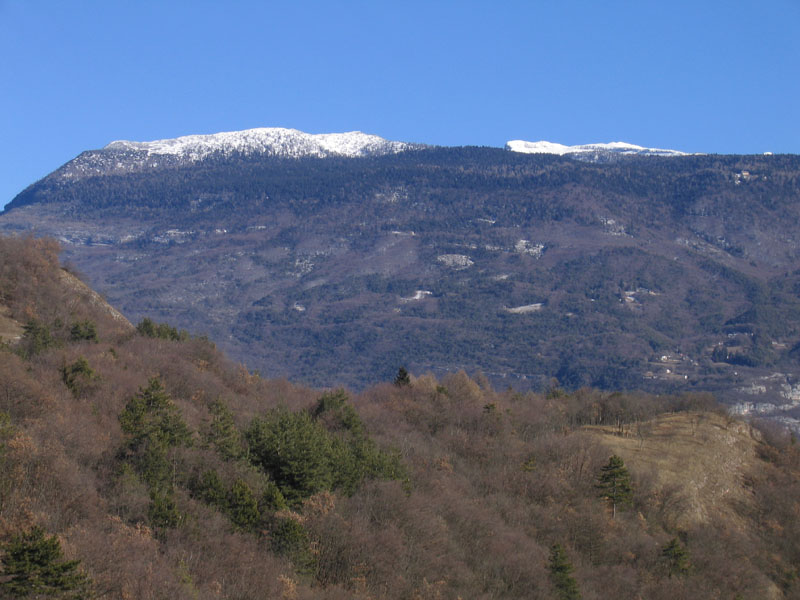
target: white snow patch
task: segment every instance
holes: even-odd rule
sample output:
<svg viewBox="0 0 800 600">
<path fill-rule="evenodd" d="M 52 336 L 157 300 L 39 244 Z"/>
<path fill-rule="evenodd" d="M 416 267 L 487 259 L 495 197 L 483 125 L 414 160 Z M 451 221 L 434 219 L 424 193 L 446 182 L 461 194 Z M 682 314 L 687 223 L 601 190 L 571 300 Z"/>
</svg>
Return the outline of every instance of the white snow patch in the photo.
<svg viewBox="0 0 800 600">
<path fill-rule="evenodd" d="M 445 254 L 437 256 L 437 260 L 447 266 L 458 270 L 467 268 L 473 265 L 474 263 L 469 256 L 457 254 Z"/>
<path fill-rule="evenodd" d="M 800 384 L 792 385 L 786 384 L 781 385 L 781 394 L 785 399 L 789 400 L 794 403 L 800 403 Z"/>
<path fill-rule="evenodd" d="M 532 245 L 530 241 L 522 239 L 517 241 L 514 248 L 517 253 L 529 255 L 538 259 L 542 256 L 545 246 L 542 244 L 538 244 Z"/>
<path fill-rule="evenodd" d="M 521 140 L 511 140 L 505 144 L 507 149 L 514 152 L 536 154 L 553 154 L 560 155 L 594 153 L 612 153 L 616 154 L 668 156 L 682 156 L 688 154 L 677 150 L 650 148 L 622 142 L 596 143 L 570 146 L 546 141 L 533 142 Z"/>
<path fill-rule="evenodd" d="M 505 307 L 506 312 L 513 314 L 524 314 L 536 312 L 540 311 L 543 307 L 543 303 L 535 303 L 516 307 Z"/>
<path fill-rule="evenodd" d="M 405 302 L 414 301 L 418 301 L 423 299 L 428 296 L 432 295 L 432 292 L 427 290 L 416 290 L 414 296 L 406 298 L 401 298 L 401 300 Z"/>
<path fill-rule="evenodd" d="M 607 217 L 599 216 L 598 218 L 604 227 L 606 233 L 610 235 L 617 236 L 621 236 L 628 235 L 623 224 L 619 223 L 614 219 Z"/>
<path fill-rule="evenodd" d="M 759 395 L 764 394 L 768 391 L 765 385 L 756 384 L 754 381 L 749 387 L 745 387 L 739 388 L 739 391 L 751 395 Z"/>
<path fill-rule="evenodd" d="M 104 150 L 143 151 L 150 155 L 175 155 L 195 162 L 213 154 L 231 155 L 237 153 L 248 154 L 264 154 L 285 157 L 315 156 L 319 157 L 332 156 L 356 157 L 399 153 L 412 146 L 403 142 L 389 141 L 381 137 L 356 131 L 343 133 L 311 134 L 292 129 L 280 128 L 257 128 L 242 131 L 224 132 L 207 135 L 189 135 L 176 138 L 142 142 L 122 140 L 114 141 L 106 146 Z"/>
</svg>

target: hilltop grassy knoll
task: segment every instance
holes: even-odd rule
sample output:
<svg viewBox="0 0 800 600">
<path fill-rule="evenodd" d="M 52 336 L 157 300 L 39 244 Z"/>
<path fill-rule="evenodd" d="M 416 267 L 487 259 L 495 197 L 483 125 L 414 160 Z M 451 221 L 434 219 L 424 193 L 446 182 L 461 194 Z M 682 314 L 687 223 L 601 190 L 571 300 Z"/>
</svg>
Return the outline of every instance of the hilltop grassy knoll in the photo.
<svg viewBox="0 0 800 600">
<path fill-rule="evenodd" d="M 753 508 L 753 490 L 750 484 L 759 470 L 758 447 L 761 437 L 760 433 L 741 421 L 733 420 L 722 414 L 703 412 L 660 415 L 652 420 L 634 424 L 621 435 L 615 428 L 599 426 L 588 428 L 611 453 L 621 456 L 639 478 L 658 488 L 660 494 L 680 492 L 667 516 L 679 528 L 707 524 L 724 520 L 744 525 L 739 513 L 740 508 Z"/>
</svg>

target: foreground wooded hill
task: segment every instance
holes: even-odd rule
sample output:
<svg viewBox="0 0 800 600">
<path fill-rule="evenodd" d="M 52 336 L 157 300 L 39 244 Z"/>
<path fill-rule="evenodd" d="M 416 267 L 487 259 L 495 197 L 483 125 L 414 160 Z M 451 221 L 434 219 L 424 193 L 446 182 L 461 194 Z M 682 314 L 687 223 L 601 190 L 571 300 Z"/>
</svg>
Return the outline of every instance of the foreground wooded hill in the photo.
<svg viewBox="0 0 800 600">
<path fill-rule="evenodd" d="M 163 162 L 125 173 L 127 155 L 104 150 L 86 153 L 20 193 L 0 216 L 0 231 L 37 232 L 65 240 L 65 253 L 126 316 L 137 321 L 147 316 L 213 338 L 229 355 L 270 377 L 282 376 L 317 387 L 345 385 L 359 390 L 392 377 L 399 363 L 417 372 L 483 371 L 496 386 L 543 391 L 554 376 L 564 388 L 647 389 L 660 392 L 712 391 L 726 402 L 800 403 L 800 305 L 799 236 L 800 159 L 796 156 L 629 157 L 606 163 L 588 163 L 560 156 L 524 155 L 495 148 L 430 148 L 379 157 L 282 159 L 259 156 L 219 156 L 188 164 Z M 104 158 L 91 169 L 78 168 L 91 158 Z"/>
<path fill-rule="evenodd" d="M 455 373 L 440 379 L 425 375 L 380 384 L 354 396 L 342 391 L 316 391 L 281 380 L 264 380 L 226 359 L 210 341 L 149 320 L 134 327 L 60 266 L 55 243 L 27 238 L 0 240 L 0 302 L 5 340 L 0 355 L 0 589 L 9 597 L 47 588 L 48 597 L 70 597 L 74 590 L 101 598 L 656 598 L 800 598 L 797 567 L 800 562 L 800 452 L 791 437 L 766 425 L 759 430 L 725 415 L 707 395 L 660 396 L 552 388 L 545 394 L 494 391 L 484 376 Z M 23 560 L 39 549 L 40 565 Z"/>
</svg>

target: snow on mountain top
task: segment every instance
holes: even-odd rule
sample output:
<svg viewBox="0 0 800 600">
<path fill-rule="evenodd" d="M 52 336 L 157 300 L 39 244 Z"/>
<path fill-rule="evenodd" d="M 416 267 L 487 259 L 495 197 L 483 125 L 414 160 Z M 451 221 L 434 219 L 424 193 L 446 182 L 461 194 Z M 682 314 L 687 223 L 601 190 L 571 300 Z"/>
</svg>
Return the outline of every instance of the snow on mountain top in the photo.
<svg viewBox="0 0 800 600">
<path fill-rule="evenodd" d="M 569 146 L 545 141 L 532 142 L 521 140 L 512 140 L 506 143 L 506 149 L 516 152 L 525 153 L 538 153 L 564 155 L 569 154 L 604 153 L 635 155 L 682 156 L 687 154 L 676 150 L 649 148 L 623 142 L 596 143 L 590 144 Z"/>
<path fill-rule="evenodd" d="M 406 143 L 386 140 L 378 136 L 355 132 L 323 134 L 308 134 L 294 129 L 276 128 L 258 128 L 241 131 L 203 135 L 192 135 L 146 142 L 139 142 L 122 140 L 111 142 L 103 150 L 144 151 L 149 155 L 174 155 L 191 160 L 200 160 L 212 154 L 230 155 L 235 153 L 252 154 L 265 154 L 286 157 L 317 156 L 340 156 L 355 157 L 398 153 L 412 146 Z"/>
<path fill-rule="evenodd" d="M 410 144 L 389 140 L 357 131 L 344 133 L 310 134 L 293 129 L 279 128 L 257 128 L 240 131 L 204 135 L 189 135 L 176 138 L 142 142 L 122 140 L 114 141 L 107 145 L 103 150 L 143 152 L 149 157 L 170 156 L 183 160 L 197 161 L 211 155 L 256 154 L 295 158 L 306 156 L 324 157 L 329 156 L 362 157 L 397 153 L 417 146 Z M 545 141 L 531 142 L 520 140 L 513 140 L 506 143 L 506 148 L 515 152 L 566 155 L 576 154 L 581 155 L 613 154 L 638 155 L 679 156 L 686 154 L 675 150 L 648 148 L 622 142 L 601 143 L 569 146 Z"/>
</svg>

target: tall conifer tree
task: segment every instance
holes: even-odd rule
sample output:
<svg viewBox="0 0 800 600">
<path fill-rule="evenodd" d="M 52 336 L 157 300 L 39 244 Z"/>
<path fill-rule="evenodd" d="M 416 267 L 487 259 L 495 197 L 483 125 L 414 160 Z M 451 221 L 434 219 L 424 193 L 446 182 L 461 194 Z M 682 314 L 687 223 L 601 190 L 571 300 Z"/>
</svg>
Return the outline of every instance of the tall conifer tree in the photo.
<svg viewBox="0 0 800 600">
<path fill-rule="evenodd" d="M 616 517 L 617 507 L 621 508 L 628 505 L 632 502 L 633 492 L 630 475 L 621 458 L 617 454 L 610 457 L 608 464 L 602 467 L 597 486 L 600 491 L 600 496 L 608 501 L 612 508 L 612 518 Z"/>
<path fill-rule="evenodd" d="M 59 541 L 55 536 L 47 537 L 41 528 L 35 527 L 29 531 L 16 535 L 5 545 L 2 560 L 4 581 L 0 585 L 0 591 L 3 597 L 20 598 L 24 597 L 81 599 L 92 597 L 90 579 L 78 569 L 79 560 L 68 561 L 63 559 L 63 554 Z"/>
<path fill-rule="evenodd" d="M 558 600 L 579 600 L 581 597 L 577 582 L 572 575 L 574 568 L 568 558 L 565 550 L 561 544 L 554 544 L 551 548 L 549 563 L 549 568 L 551 581 L 557 593 Z"/>
<path fill-rule="evenodd" d="M 685 547 L 683 547 L 677 538 L 672 538 L 662 549 L 661 555 L 666 565 L 669 577 L 686 575 L 689 571 L 690 567 L 688 553 Z"/>
</svg>

